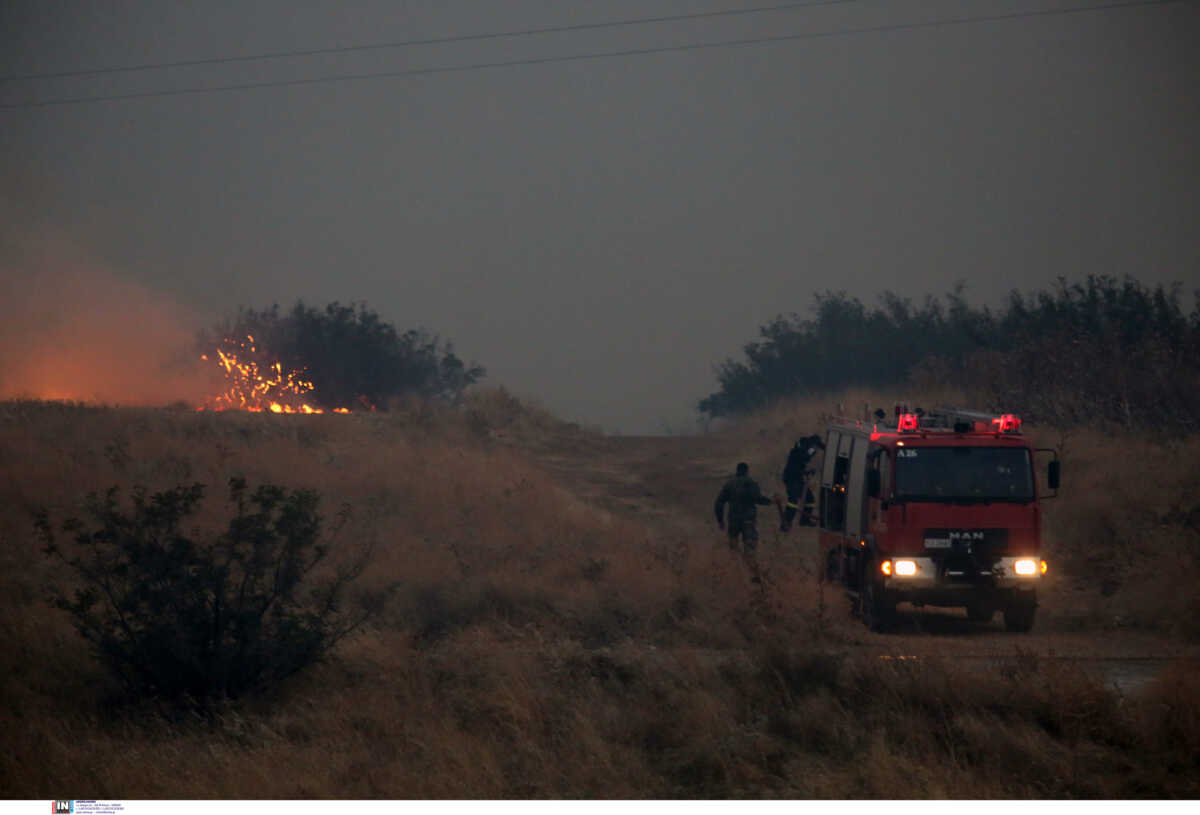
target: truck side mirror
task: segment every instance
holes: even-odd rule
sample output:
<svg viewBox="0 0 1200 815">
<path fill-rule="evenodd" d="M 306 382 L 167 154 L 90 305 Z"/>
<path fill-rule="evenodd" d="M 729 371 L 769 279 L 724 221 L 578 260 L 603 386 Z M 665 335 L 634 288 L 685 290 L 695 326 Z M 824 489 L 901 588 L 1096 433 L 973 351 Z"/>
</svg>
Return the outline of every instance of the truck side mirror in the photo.
<svg viewBox="0 0 1200 815">
<path fill-rule="evenodd" d="M 867 492 L 870 497 L 875 498 L 879 497 L 881 490 L 881 478 L 879 470 L 867 470 Z"/>
<path fill-rule="evenodd" d="M 1048 477 L 1047 481 L 1049 489 L 1057 490 L 1060 485 L 1060 478 L 1061 474 L 1060 461 L 1054 460 L 1048 463 Z"/>
</svg>

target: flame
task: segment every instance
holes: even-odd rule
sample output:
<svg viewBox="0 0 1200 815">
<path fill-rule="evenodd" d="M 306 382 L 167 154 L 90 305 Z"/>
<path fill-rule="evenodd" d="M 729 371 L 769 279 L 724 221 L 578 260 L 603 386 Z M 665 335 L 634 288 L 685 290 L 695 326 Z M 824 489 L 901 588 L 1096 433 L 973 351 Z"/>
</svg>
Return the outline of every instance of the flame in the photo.
<svg viewBox="0 0 1200 815">
<path fill-rule="evenodd" d="M 254 357 L 258 352 L 253 335 L 246 335 L 246 343 L 225 339 L 224 347 L 216 349 L 217 365 L 223 374 L 227 388 L 198 409 L 219 411 L 232 409 L 259 412 L 267 411 L 279 414 L 324 414 L 325 410 L 311 405 L 304 401 L 305 396 L 315 390 L 313 383 L 302 378 L 303 369 L 284 372 L 279 360 L 262 367 Z M 352 412 L 347 408 L 339 406 L 331 412 L 343 414 Z M 200 359 L 210 361 L 209 356 L 205 353 Z"/>
</svg>

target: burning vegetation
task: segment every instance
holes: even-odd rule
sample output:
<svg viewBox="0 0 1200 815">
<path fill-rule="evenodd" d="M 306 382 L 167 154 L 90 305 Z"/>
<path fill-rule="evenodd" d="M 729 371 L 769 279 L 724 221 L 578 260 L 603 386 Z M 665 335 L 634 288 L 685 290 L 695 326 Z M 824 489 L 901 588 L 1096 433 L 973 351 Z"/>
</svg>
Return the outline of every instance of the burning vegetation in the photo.
<svg viewBox="0 0 1200 815">
<path fill-rule="evenodd" d="M 345 305 L 335 302 L 319 310 L 299 302 L 289 311 L 281 312 L 277 305 L 265 310 L 240 309 L 236 315 L 197 335 L 197 354 L 218 368 L 224 380 L 220 395 L 202 401 L 206 409 L 314 413 L 385 409 L 391 399 L 413 397 L 454 403 L 485 374 L 483 367 L 466 364 L 454 354 L 451 345 L 422 330 L 400 331 L 363 304 Z"/>
<path fill-rule="evenodd" d="M 314 383 L 303 378 L 304 369 L 284 371 L 280 360 L 260 365 L 260 354 L 253 335 L 246 335 L 246 341 L 237 341 L 226 338 L 215 352 L 215 361 L 225 380 L 225 390 L 202 406 L 199 410 L 244 410 L 252 412 L 263 412 L 303 414 L 321 414 L 327 411 L 310 403 L 305 397 L 315 390 Z M 332 408 L 332 413 L 350 413 L 347 407 Z M 207 353 L 200 357 L 205 361 L 213 361 Z"/>
</svg>

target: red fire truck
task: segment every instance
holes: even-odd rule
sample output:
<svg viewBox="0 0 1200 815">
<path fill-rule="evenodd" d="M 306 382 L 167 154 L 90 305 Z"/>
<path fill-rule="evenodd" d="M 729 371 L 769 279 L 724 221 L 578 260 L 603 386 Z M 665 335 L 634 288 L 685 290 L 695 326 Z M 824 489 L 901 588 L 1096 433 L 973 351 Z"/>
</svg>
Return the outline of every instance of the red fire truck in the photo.
<svg viewBox="0 0 1200 815">
<path fill-rule="evenodd" d="M 829 424 L 820 487 L 820 542 L 827 580 L 846 586 L 863 621 L 874 631 L 887 628 L 898 603 L 965 608 L 969 619 L 986 623 L 1000 609 L 1009 631 L 1031 631 L 1037 606 L 1037 588 L 1048 568 L 1041 555 L 1041 512 L 1034 453 L 1056 451 L 1035 449 L 1021 431 L 1021 419 L 1011 414 L 991 414 L 956 408 L 939 408 L 928 413 L 897 406 L 894 426 L 841 419 Z M 1056 492 L 1061 470 L 1056 453 L 1048 464 L 1046 485 Z M 880 422 L 887 415 L 876 410 Z"/>
</svg>

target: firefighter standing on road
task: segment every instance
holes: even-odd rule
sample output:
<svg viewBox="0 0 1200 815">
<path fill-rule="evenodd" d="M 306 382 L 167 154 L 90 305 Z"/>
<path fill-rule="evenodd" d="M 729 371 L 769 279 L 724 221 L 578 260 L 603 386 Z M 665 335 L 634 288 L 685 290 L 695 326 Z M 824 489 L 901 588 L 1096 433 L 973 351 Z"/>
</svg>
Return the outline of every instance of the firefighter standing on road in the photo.
<svg viewBox="0 0 1200 815">
<path fill-rule="evenodd" d="M 724 506 L 729 503 L 728 532 L 730 548 L 737 552 L 739 536 L 743 544 L 745 556 L 754 558 L 758 536 L 756 526 L 756 506 L 772 504 L 771 499 L 764 496 L 756 482 L 749 477 L 747 463 L 737 463 L 736 474 L 725 483 L 717 497 L 714 508 L 719 528 L 726 529 Z"/>
<path fill-rule="evenodd" d="M 814 497 L 812 491 L 807 485 L 807 477 L 811 460 L 819 449 L 824 450 L 824 444 L 818 435 L 812 435 L 796 441 L 788 457 L 782 476 L 787 495 L 787 502 L 781 523 L 781 531 L 786 532 L 790 529 L 797 510 L 797 503 L 802 497 L 804 502 L 800 523 L 803 527 L 815 525 L 813 514 Z"/>
</svg>

